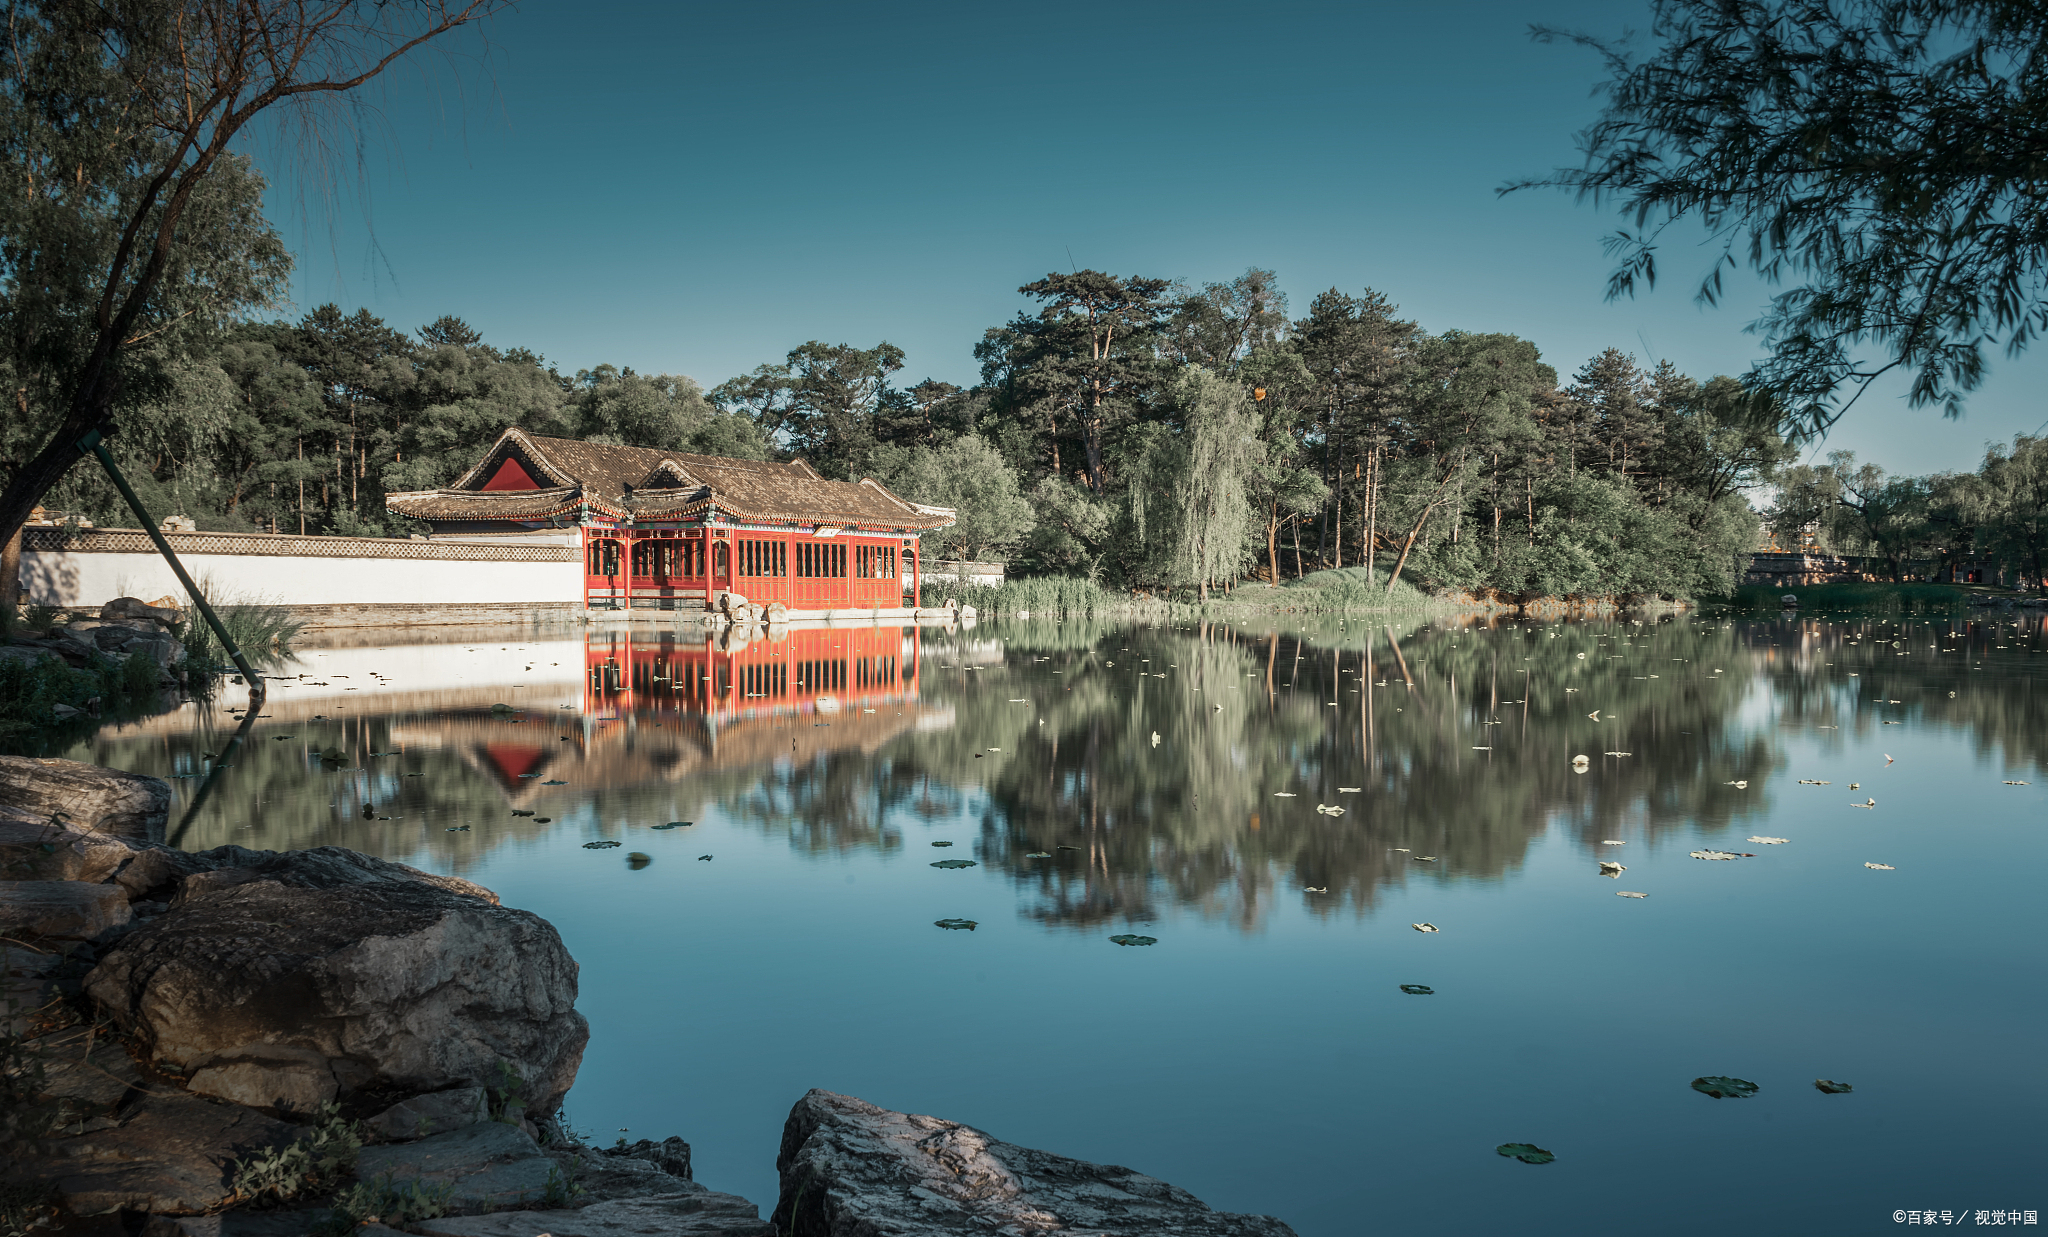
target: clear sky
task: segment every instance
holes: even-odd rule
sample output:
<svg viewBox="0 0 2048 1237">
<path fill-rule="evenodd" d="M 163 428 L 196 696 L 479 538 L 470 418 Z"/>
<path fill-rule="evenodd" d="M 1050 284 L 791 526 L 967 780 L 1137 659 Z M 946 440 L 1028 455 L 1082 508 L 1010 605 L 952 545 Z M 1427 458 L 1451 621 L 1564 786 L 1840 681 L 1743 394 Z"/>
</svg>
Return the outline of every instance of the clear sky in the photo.
<svg viewBox="0 0 2048 1237">
<path fill-rule="evenodd" d="M 1532 339 L 1564 376 L 1610 344 L 1701 377 L 1744 370 L 1758 346 L 1744 331 L 1766 290 L 1745 282 L 1721 309 L 1696 307 L 1690 291 L 1710 252 L 1666 249 L 1660 288 L 1632 302 L 1606 303 L 1600 238 L 1615 220 L 1552 191 L 1496 195 L 1501 183 L 1576 160 L 1570 136 L 1595 116 L 1599 61 L 1584 49 L 1531 42 L 1532 21 L 1611 34 L 1647 23 L 1643 0 L 1517 0 L 1507 3 L 1151 3 L 702 5 L 532 0 L 490 24 L 488 55 L 426 60 L 371 96 L 378 110 L 339 205 L 325 205 L 291 166 L 258 150 L 274 181 L 271 212 L 297 254 L 296 309 L 332 300 L 409 329 L 446 313 L 466 319 L 493 344 L 533 348 L 566 373 L 601 363 L 693 376 L 707 388 L 809 341 L 898 344 L 910 357 L 902 379 L 976 380 L 971 350 L 983 331 L 1026 306 L 1016 286 L 1068 265 L 1204 282 L 1260 265 L 1277 271 L 1298 315 L 1319 290 L 1379 288 L 1426 328 L 1510 332 Z M 2048 423 L 2041 358 L 2001 364 L 1960 423 L 1905 406 L 1896 389 L 1866 395 L 1828 442 L 1905 473 L 1975 467 L 1986 443 Z"/>
</svg>

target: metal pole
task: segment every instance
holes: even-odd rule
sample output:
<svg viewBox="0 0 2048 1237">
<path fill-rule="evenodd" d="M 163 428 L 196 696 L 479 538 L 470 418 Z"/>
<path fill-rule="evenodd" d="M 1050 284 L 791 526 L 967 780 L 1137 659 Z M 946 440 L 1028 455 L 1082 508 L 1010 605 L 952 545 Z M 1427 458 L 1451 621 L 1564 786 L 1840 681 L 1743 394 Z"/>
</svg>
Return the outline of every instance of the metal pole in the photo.
<svg viewBox="0 0 2048 1237">
<path fill-rule="evenodd" d="M 167 541 L 111 457 L 98 430 L 92 430 L 75 444 L 82 455 L 89 453 L 96 457 L 138 520 L 144 532 L 150 537 L 249 686 L 251 702 L 249 712 L 252 716 L 259 710 L 266 694 L 262 678 L 254 672 L 206 599 L 184 568 Z"/>
</svg>

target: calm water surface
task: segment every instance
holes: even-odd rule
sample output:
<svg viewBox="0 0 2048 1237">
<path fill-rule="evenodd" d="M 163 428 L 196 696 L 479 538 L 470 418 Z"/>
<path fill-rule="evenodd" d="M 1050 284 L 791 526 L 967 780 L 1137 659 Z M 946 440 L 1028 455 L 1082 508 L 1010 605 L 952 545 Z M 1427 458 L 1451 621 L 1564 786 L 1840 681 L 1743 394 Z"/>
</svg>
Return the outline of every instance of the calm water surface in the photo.
<svg viewBox="0 0 2048 1237">
<path fill-rule="evenodd" d="M 230 698 L 101 733 L 61 754 L 180 779 L 172 819 L 184 847 L 342 845 L 475 880 L 556 923 L 578 961 L 593 1038 L 567 1114 L 593 1137 L 685 1135 L 704 1181 L 772 1205 L 778 1131 L 791 1102 L 813 1085 L 972 1123 L 1004 1139 L 1157 1174 L 1223 1209 L 1276 1213 L 1303 1234 L 1891 1231 L 1894 1211 L 2048 1208 L 2036 1132 L 2045 1097 L 2042 876 L 2048 864 L 2048 638 L 2023 611 L 1974 621 L 1870 618 L 1536 625 L 1125 626 L 1015 621 L 956 632 L 894 628 L 800 632 L 726 647 L 666 630 L 404 636 L 304 650 L 244 747 L 192 805 L 234 725 Z M 1718 1073 L 1759 1083 L 1754 1099 L 1713 1100 L 1687 1084 Z M 1494 1154 L 1509 1140 L 1551 1149 L 1556 1163 L 1531 1167 Z M 1151 948 L 1112 945 L 1119 932 L 1157 937 Z M 1853 1094 L 1822 1095 L 1816 1077 L 1853 1083 Z M 1700 848 L 1755 856 L 1703 862 Z"/>
</svg>

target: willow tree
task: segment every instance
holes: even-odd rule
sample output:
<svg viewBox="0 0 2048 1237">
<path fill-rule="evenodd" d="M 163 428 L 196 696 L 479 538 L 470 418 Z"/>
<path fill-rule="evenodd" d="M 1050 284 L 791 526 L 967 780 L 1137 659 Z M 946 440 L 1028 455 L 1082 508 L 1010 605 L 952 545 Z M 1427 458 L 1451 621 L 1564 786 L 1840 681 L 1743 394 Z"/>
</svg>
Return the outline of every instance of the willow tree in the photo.
<svg viewBox="0 0 2048 1237">
<path fill-rule="evenodd" d="M 1264 457 L 1257 419 L 1243 386 L 1197 366 L 1188 366 L 1171 382 L 1166 397 L 1181 425 L 1177 439 L 1178 503 L 1170 569 L 1177 583 L 1197 585 L 1205 602 L 1211 581 L 1233 578 L 1251 558 L 1256 529 L 1248 489 Z"/>
<path fill-rule="evenodd" d="M 11 297 L 21 292 L 28 258 L 60 252 L 77 258 L 64 283 L 80 344 L 57 380 L 51 428 L 40 449 L 11 469 L 0 498 L 0 542 L 18 554 L 18 533 L 35 506 L 80 455 L 77 444 L 90 430 L 110 436 L 130 354 L 178 321 L 170 291 L 197 276 L 179 259 L 181 240 L 259 115 L 283 120 L 286 138 L 317 157 L 349 145 L 344 98 L 427 42 L 503 8 L 504 0 L 18 0 L 8 5 L 10 42 L 0 83 L 0 236 L 5 243 L 0 289 Z M 0 590 L 10 595 L 18 585 L 11 561 L 0 575 Z"/>
</svg>

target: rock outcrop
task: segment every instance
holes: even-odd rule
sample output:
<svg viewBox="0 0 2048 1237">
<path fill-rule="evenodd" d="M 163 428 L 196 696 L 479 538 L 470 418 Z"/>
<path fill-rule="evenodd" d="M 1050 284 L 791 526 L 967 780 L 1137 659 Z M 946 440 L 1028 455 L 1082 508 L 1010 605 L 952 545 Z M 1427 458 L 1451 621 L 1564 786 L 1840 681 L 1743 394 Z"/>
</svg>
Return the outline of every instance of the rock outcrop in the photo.
<svg viewBox="0 0 2048 1237">
<path fill-rule="evenodd" d="M 280 854 L 225 848 L 192 857 L 213 868 L 183 878 L 169 912 L 145 922 L 115 943 L 85 980 L 85 992 L 145 1051 L 152 1066 L 186 1078 L 189 1089 L 269 1111 L 295 1114 L 368 1086 L 420 1093 L 466 1084 L 501 1085 L 501 1071 L 510 1070 L 524 1105 L 551 1114 L 573 1080 L 589 1031 L 575 1007 L 577 968 L 552 926 L 531 913 L 504 907 L 475 885 L 331 847 Z"/>
<path fill-rule="evenodd" d="M 956 1234 L 1115 1234 L 1119 1237 L 1293 1237 L 1293 1229 L 1273 1217 L 1216 1212 L 1186 1191 L 1126 1168 L 1093 1164 L 1009 1144 L 953 1121 L 888 1111 L 851 1097 L 813 1089 L 790 1111 L 778 1160 L 780 1198 L 772 1218 L 776 1232 L 792 1237 L 932 1237 Z"/>
<path fill-rule="evenodd" d="M 139 840 L 160 841 L 164 838 L 171 788 L 164 779 L 65 760 L 0 755 L 0 805 L 41 821 L 53 821 L 73 831 L 104 833 Z"/>
</svg>

